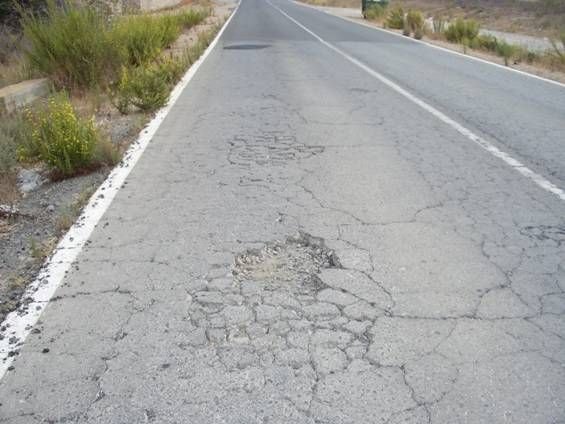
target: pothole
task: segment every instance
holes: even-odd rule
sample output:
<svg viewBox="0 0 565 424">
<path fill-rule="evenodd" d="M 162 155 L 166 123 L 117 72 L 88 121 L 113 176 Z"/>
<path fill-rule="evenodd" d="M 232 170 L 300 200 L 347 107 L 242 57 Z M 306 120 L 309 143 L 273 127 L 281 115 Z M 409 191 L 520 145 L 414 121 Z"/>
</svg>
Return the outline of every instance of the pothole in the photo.
<svg viewBox="0 0 565 424">
<path fill-rule="evenodd" d="M 278 166 L 285 165 L 291 161 L 307 159 L 323 152 L 324 148 L 321 146 L 306 145 L 298 142 L 294 136 L 290 135 L 269 133 L 253 136 L 236 136 L 230 143 L 229 161 L 233 164 L 247 166 L 254 164 L 262 166 Z"/>
<path fill-rule="evenodd" d="M 324 285 L 317 275 L 324 268 L 341 268 L 340 262 L 334 251 L 325 246 L 324 240 L 301 231 L 297 236 L 289 237 L 283 241 L 268 242 L 263 249 L 250 249 L 236 256 L 233 272 L 234 277 L 239 281 L 252 280 L 264 283 L 267 289 L 277 290 L 282 289 L 295 290 L 299 292 L 310 293 L 319 291 Z"/>
</svg>

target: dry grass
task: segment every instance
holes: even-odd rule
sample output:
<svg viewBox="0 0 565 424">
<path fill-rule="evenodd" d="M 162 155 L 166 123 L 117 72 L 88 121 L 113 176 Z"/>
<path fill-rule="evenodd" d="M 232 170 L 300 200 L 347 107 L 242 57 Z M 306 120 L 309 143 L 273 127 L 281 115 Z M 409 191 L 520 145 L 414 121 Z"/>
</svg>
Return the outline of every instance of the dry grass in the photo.
<svg viewBox="0 0 565 424">
<path fill-rule="evenodd" d="M 20 193 L 17 186 L 17 176 L 15 172 L 7 172 L 5 173 L 0 173 L 0 205 L 7 206 L 13 206 L 17 203 L 20 198 Z"/>
<path fill-rule="evenodd" d="M 483 27 L 495 30 L 520 33 L 534 36 L 555 37 L 565 28 L 565 1 L 557 0 L 554 4 L 550 4 L 551 0 L 533 0 L 529 1 L 517 0 L 500 0 L 495 2 L 488 0 L 466 0 L 462 1 L 450 0 L 391 0 L 391 6 L 400 6 L 406 9 L 412 8 L 420 10 L 428 16 L 441 16 L 451 19 L 460 18 L 477 20 Z"/>
<path fill-rule="evenodd" d="M 62 235 L 70 228 L 79 216 L 92 195 L 96 190 L 97 186 L 91 186 L 84 189 L 77 195 L 75 197 L 69 206 L 63 210 L 56 220 L 55 227 L 57 234 Z"/>
<path fill-rule="evenodd" d="M 336 7 L 355 8 L 361 8 L 361 4 L 360 0 L 300 0 L 306 3 L 318 6 Z"/>
</svg>

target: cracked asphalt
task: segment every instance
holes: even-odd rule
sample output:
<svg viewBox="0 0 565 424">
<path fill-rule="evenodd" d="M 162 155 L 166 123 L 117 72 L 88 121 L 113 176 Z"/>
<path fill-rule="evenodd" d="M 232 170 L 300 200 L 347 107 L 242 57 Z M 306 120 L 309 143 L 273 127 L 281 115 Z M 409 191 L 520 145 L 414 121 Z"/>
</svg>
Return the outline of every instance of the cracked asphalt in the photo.
<svg viewBox="0 0 565 424">
<path fill-rule="evenodd" d="M 219 43 L 170 112 L 16 358 L 15 366 L 0 382 L 0 422 L 5 423 L 403 423 L 565 423 L 565 203 L 319 43 L 263 0 L 244 0 Z M 297 20 L 478 133 L 558 185 L 565 181 L 565 89 L 356 25 L 283 0 L 274 3 Z"/>
</svg>

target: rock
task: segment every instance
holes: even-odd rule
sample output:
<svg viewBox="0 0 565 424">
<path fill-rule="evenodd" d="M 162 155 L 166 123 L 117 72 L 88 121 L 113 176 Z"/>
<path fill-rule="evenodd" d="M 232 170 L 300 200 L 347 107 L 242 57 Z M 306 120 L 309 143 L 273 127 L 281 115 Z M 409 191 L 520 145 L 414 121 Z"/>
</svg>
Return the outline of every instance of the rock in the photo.
<svg viewBox="0 0 565 424">
<path fill-rule="evenodd" d="M 19 190 L 23 193 L 28 193 L 36 189 L 47 181 L 36 171 L 32 169 L 21 169 L 19 173 L 18 172 L 17 182 Z"/>
<path fill-rule="evenodd" d="M 55 206 L 51 204 L 49 205 L 48 205 L 46 209 L 47 209 L 48 212 L 54 212 L 55 208 Z"/>
</svg>

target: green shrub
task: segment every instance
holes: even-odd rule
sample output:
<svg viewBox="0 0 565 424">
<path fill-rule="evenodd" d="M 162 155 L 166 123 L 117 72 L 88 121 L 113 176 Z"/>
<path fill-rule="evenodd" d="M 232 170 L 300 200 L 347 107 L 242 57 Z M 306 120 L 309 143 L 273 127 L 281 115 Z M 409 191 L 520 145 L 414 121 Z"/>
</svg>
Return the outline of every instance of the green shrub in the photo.
<svg viewBox="0 0 565 424">
<path fill-rule="evenodd" d="M 205 18 L 211 14 L 211 9 L 191 9 L 179 13 L 175 15 L 175 20 L 176 18 L 178 24 L 182 26 L 185 29 L 189 29 L 194 26 L 202 22 Z"/>
<path fill-rule="evenodd" d="M 107 77 L 106 71 L 111 67 L 113 58 L 113 49 L 109 48 L 107 36 L 107 21 L 96 10 L 89 8 L 80 8 L 73 6 L 69 3 L 65 3 L 63 7 L 58 7 L 53 0 L 48 2 L 47 15 L 43 17 L 39 17 L 30 13 L 24 13 L 22 19 L 24 33 L 29 45 L 26 53 L 31 65 L 41 72 L 50 75 L 58 85 L 70 87 L 92 87 Z"/>
<path fill-rule="evenodd" d="M 19 147 L 18 152 L 20 160 L 27 161 L 41 160 L 64 176 L 69 176 L 94 165 L 96 148 L 99 141 L 99 135 L 92 120 L 85 120 L 77 116 L 70 102 L 66 96 L 60 94 L 49 99 L 44 108 L 39 108 L 33 112 L 28 111 L 28 119 L 31 126 L 30 143 Z"/>
<path fill-rule="evenodd" d="M 172 85 L 176 83 L 182 76 L 186 68 L 190 65 L 184 57 L 177 58 L 169 57 L 161 60 L 156 64 L 157 72 L 161 75 L 168 84 Z"/>
<path fill-rule="evenodd" d="M 496 44 L 496 53 L 503 58 L 506 66 L 508 66 L 510 61 L 516 54 L 518 50 L 517 46 L 507 43 L 508 42 L 498 40 Z"/>
<path fill-rule="evenodd" d="M 464 38 L 470 41 L 470 42 L 476 38 L 479 34 L 479 25 L 476 21 L 472 20 L 457 19 L 455 22 L 451 23 L 445 31 L 445 35 L 447 40 L 451 42 L 457 43 L 461 43 Z"/>
<path fill-rule="evenodd" d="M 113 44 L 125 52 L 127 62 L 131 65 L 138 66 L 155 59 L 163 49 L 170 46 L 178 37 L 183 29 L 188 29 L 204 20 L 210 13 L 210 9 L 188 10 L 177 14 L 155 15 L 135 15 L 119 19 L 114 26 L 110 35 Z"/>
<path fill-rule="evenodd" d="M 54 0 L 48 0 L 47 15 L 40 17 L 24 11 L 22 21 L 28 46 L 27 56 L 33 68 L 52 77 L 57 85 L 69 88 L 91 88 L 97 86 L 105 87 L 119 77 L 120 70 L 124 65 L 138 66 L 152 61 L 178 38 L 182 30 L 201 22 L 210 13 L 210 9 L 190 10 L 180 13 L 160 15 L 136 15 L 110 20 L 95 7 L 83 7 L 77 6 L 69 0 L 62 0 L 63 4 L 59 7 Z"/>
<path fill-rule="evenodd" d="M 440 16 L 435 16 L 437 17 L 434 17 L 432 22 L 433 28 L 433 32 L 436 34 L 442 34 L 445 32 L 446 22 L 444 18 Z"/>
<path fill-rule="evenodd" d="M 153 111 L 158 109 L 166 104 L 168 97 L 170 84 L 169 83 L 170 76 L 162 74 L 160 67 L 155 65 L 132 68 L 123 68 L 120 79 L 116 87 L 114 98 L 114 103 L 121 113 L 127 113 L 130 104 L 144 111 Z"/>
<path fill-rule="evenodd" d="M 406 20 L 405 24 L 408 31 L 408 35 L 411 33 L 417 34 L 415 33 L 423 34 L 424 26 L 424 18 L 421 12 L 414 10 L 409 10 L 406 16 Z"/>
<path fill-rule="evenodd" d="M 110 35 L 112 41 L 112 45 L 117 47 L 125 56 L 125 60 L 128 64 L 136 66 L 146 63 L 156 58 L 163 49 L 168 46 L 177 38 L 180 33 L 180 26 L 176 20 L 171 16 L 158 17 L 147 15 L 140 15 L 136 16 L 125 17 L 118 20 Z"/>
<path fill-rule="evenodd" d="M 489 35 L 479 35 L 471 40 L 471 47 L 475 49 L 479 49 L 481 50 L 495 52 L 497 47 L 497 40 L 495 36 Z"/>
<path fill-rule="evenodd" d="M 401 7 L 397 7 L 399 8 L 392 9 L 389 13 L 386 20 L 386 27 L 394 29 L 403 29 L 405 25 L 404 11 Z"/>
<path fill-rule="evenodd" d="M 383 18 L 386 14 L 386 7 L 380 4 L 374 4 L 367 8 L 364 14 L 365 19 L 372 20 L 379 20 Z"/>
</svg>

